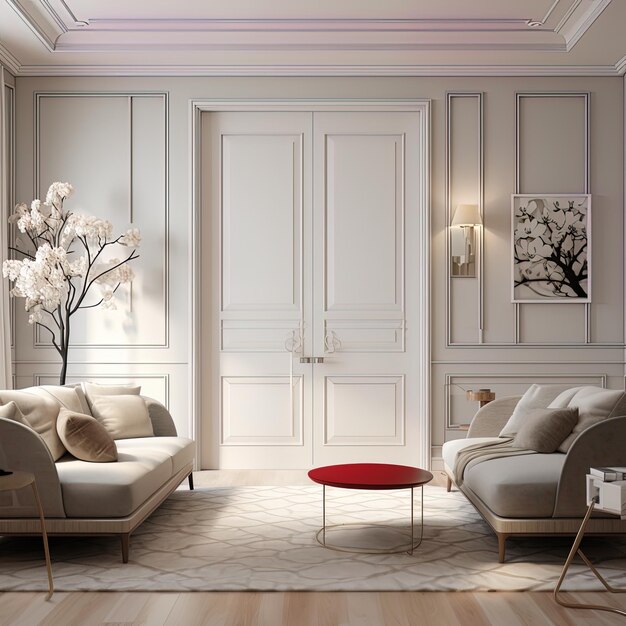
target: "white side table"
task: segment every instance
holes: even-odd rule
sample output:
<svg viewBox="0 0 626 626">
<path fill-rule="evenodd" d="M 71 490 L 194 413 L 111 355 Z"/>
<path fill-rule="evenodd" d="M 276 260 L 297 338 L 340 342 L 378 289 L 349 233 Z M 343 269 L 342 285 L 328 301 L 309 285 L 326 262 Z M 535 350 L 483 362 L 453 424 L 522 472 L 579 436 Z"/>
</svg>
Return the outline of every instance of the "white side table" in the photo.
<svg viewBox="0 0 626 626">
<path fill-rule="evenodd" d="M 48 599 L 52 596 L 54 589 L 50 557 L 44 514 L 33 473 L 16 471 L 11 474 L 0 476 L 0 492 L 9 491 L 13 491 L 25 488 L 29 486 L 31 487 L 35 498 L 39 513 L 47 571 L 49 588 L 47 597 Z"/>
<path fill-rule="evenodd" d="M 588 522 L 594 509 L 602 510 L 620 516 L 614 509 L 605 507 L 600 504 L 607 500 L 606 496 L 610 493 L 614 501 L 615 483 L 603 482 L 595 477 L 587 474 L 588 509 L 582 522 L 553 593 L 554 600 L 559 604 L 568 608 L 582 608 L 600 610 L 611 612 L 626 616 L 626 611 L 612 607 L 580 603 L 570 603 L 562 600 L 559 594 L 561 586 L 573 559 L 578 554 L 585 563 L 608 591 L 612 593 L 626 593 L 626 589 L 618 589 L 611 586 L 597 570 L 582 551 L 580 545 L 584 536 Z M 624 507 L 622 502 L 620 510 Z M 607 493 L 602 493 L 605 488 Z M 620 517 L 625 520 L 625 515 Z"/>
</svg>

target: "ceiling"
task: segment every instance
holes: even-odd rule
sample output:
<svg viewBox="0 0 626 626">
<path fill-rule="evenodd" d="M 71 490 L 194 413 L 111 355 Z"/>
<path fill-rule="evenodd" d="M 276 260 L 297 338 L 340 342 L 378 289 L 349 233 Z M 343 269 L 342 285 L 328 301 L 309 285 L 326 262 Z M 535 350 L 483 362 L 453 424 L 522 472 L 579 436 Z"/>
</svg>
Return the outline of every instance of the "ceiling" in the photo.
<svg viewBox="0 0 626 626">
<path fill-rule="evenodd" d="M 213 0 L 209 2 L 189 0 L 0 0 L 0 60 L 16 75 L 462 75 L 623 75 L 626 71 L 626 0 L 399 0 Z"/>
</svg>

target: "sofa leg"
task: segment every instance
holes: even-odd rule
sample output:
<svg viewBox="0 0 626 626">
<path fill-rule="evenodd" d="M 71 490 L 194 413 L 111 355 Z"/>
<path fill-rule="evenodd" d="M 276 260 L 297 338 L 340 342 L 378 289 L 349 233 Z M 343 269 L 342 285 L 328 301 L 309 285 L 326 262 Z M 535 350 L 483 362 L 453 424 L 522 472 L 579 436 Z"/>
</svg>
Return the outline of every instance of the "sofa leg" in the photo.
<svg viewBox="0 0 626 626">
<path fill-rule="evenodd" d="M 193 473 L 190 473 L 188 477 L 189 488 L 190 490 L 194 490 Z"/>
<path fill-rule="evenodd" d="M 123 563 L 128 563 L 129 557 L 129 542 L 130 534 L 126 533 L 127 534 L 120 534 L 122 553 L 122 557 Z"/>
<path fill-rule="evenodd" d="M 505 544 L 508 536 L 505 534 L 497 533 L 498 541 L 499 562 L 504 564 L 505 558 Z"/>
<path fill-rule="evenodd" d="M 450 492 L 452 487 L 452 481 L 450 477 L 448 475 L 447 478 L 447 484 L 446 486 L 447 492 Z"/>
</svg>

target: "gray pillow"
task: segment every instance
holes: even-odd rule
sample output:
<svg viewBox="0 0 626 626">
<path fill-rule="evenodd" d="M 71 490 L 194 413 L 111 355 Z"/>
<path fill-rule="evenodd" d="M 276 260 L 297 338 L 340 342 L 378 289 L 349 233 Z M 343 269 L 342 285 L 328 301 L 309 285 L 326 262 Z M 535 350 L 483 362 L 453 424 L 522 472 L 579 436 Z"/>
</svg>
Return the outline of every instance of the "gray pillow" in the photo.
<svg viewBox="0 0 626 626">
<path fill-rule="evenodd" d="M 512 445 L 515 447 L 533 450 L 540 453 L 551 453 L 555 452 L 572 431 L 578 420 L 578 408 L 547 408 L 545 409 L 533 409 L 529 411 L 523 424 L 515 436 Z"/>
<path fill-rule="evenodd" d="M 516 406 L 511 416 L 499 435 L 501 437 L 514 437 L 524 423 L 527 415 L 532 409 L 544 408 L 548 407 L 556 398 L 560 397 L 562 393 L 571 388 L 570 384 L 532 384 L 524 394 Z M 567 406 L 566 403 L 561 406 Z"/>
</svg>

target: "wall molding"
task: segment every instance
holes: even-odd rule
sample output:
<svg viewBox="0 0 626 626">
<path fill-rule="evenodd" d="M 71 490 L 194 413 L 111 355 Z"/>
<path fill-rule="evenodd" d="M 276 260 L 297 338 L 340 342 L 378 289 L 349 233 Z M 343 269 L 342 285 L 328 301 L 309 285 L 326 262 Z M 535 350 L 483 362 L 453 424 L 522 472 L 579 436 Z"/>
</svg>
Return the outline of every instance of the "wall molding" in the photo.
<svg viewBox="0 0 626 626">
<path fill-rule="evenodd" d="M 496 373 L 456 373 L 445 373 L 444 391 L 445 395 L 444 406 L 444 431 L 456 431 L 460 430 L 459 426 L 451 423 L 451 387 L 460 384 L 453 381 L 457 379 L 485 380 L 484 384 L 493 386 L 494 381 L 519 381 L 521 385 L 529 381 L 528 385 L 536 383 L 555 381 L 551 384 L 569 384 L 572 380 L 572 386 L 576 386 L 577 382 L 592 385 L 598 382 L 602 388 L 607 388 L 608 374 L 604 373 L 567 373 L 563 374 L 547 373 L 512 373 L 508 374 Z M 556 379 L 562 380 L 567 379 L 565 383 L 560 383 Z"/>
<path fill-rule="evenodd" d="M 452 340 L 452 326 L 451 322 L 452 304 L 452 289 L 453 279 L 451 275 L 451 233 L 450 226 L 453 216 L 453 209 L 451 205 L 452 191 L 452 116 L 453 102 L 455 98 L 477 98 L 478 108 L 477 128 L 478 134 L 478 151 L 477 155 L 478 171 L 478 195 L 476 199 L 479 207 L 479 211 L 484 223 L 484 92 L 446 92 L 446 101 L 445 152 L 446 156 L 445 177 L 446 234 L 445 238 L 446 270 L 446 347 L 456 347 L 457 343 Z M 479 346 L 483 344 L 484 316 L 484 227 L 480 227 L 477 239 L 478 245 L 479 261 L 476 267 L 476 279 L 478 283 L 478 342 L 463 343 L 463 345 L 474 345 Z"/>
<path fill-rule="evenodd" d="M 189 109 L 189 123 L 191 162 L 189 182 L 192 207 L 189 227 L 190 231 L 189 290 L 191 297 L 189 328 L 189 358 L 190 366 L 189 387 L 190 431 L 196 441 L 202 441 L 201 404 L 202 379 L 201 372 L 203 356 L 200 345 L 203 334 L 201 299 L 202 276 L 201 265 L 202 190 L 201 185 L 201 116 L 203 112 L 240 111 L 395 111 L 416 112 L 419 116 L 420 140 L 419 159 L 422 166 L 419 173 L 420 206 L 426 208 L 430 206 L 430 100 L 421 99 L 385 100 L 355 99 L 274 99 L 268 100 L 242 99 L 190 100 Z M 418 413 L 420 417 L 420 454 L 423 463 L 430 464 L 431 419 L 430 402 L 430 245 L 430 210 L 422 210 L 419 217 L 420 237 L 418 274 L 420 283 L 420 327 L 417 331 L 422 339 L 419 343 L 419 359 L 421 376 L 418 382 Z"/>
<path fill-rule="evenodd" d="M 534 92 L 516 92 L 515 117 L 515 194 L 526 193 L 521 188 L 521 166 L 520 162 L 521 144 L 521 128 L 520 124 L 521 114 L 521 103 L 524 98 L 582 98 L 584 102 L 584 162 L 585 176 L 583 193 L 590 194 L 590 92 L 580 91 L 570 91 Z M 592 345 L 596 347 L 591 338 L 591 302 L 582 303 L 584 307 L 584 342 L 571 342 L 571 344 L 585 346 Z M 521 307 L 526 305 L 522 303 L 514 303 L 515 317 L 515 345 L 527 346 L 532 344 L 521 341 L 522 334 L 521 321 Z"/>
<path fill-rule="evenodd" d="M 128 98 L 131 103 L 133 97 L 159 97 L 163 99 L 164 143 L 164 241 L 163 246 L 164 324 L 163 333 L 164 341 L 160 343 L 115 343 L 105 344 L 72 342 L 72 349 L 102 349 L 123 350 L 149 348 L 170 348 L 170 300 L 169 296 L 170 244 L 169 221 L 170 223 L 169 180 L 170 165 L 169 160 L 169 93 L 162 91 L 51 91 L 34 91 L 34 151 L 33 174 L 33 197 L 39 197 L 40 179 L 40 141 L 41 125 L 40 121 L 41 103 L 44 98 L 100 98 L 104 97 L 115 98 Z M 52 344 L 42 339 L 41 334 L 41 328 L 37 325 L 33 325 L 33 348 L 40 350 L 53 350 Z M 129 165 L 129 191 L 132 199 L 132 161 Z M 131 126 L 130 139 L 132 146 L 132 128 Z"/>
<path fill-rule="evenodd" d="M 330 77 L 334 76 L 401 77 L 562 77 L 600 77 L 623 76 L 626 72 L 626 55 L 615 64 L 599 65 L 469 65 L 447 64 L 437 65 L 405 64 L 336 64 L 331 65 L 309 64 L 275 64 L 253 65 L 247 64 L 217 65 L 195 64 L 134 64 L 124 65 L 102 64 L 21 64 L 12 54 L 13 62 L 4 59 L 11 72 L 18 76 L 100 76 L 121 77 L 125 76 L 246 77 Z"/>
</svg>

